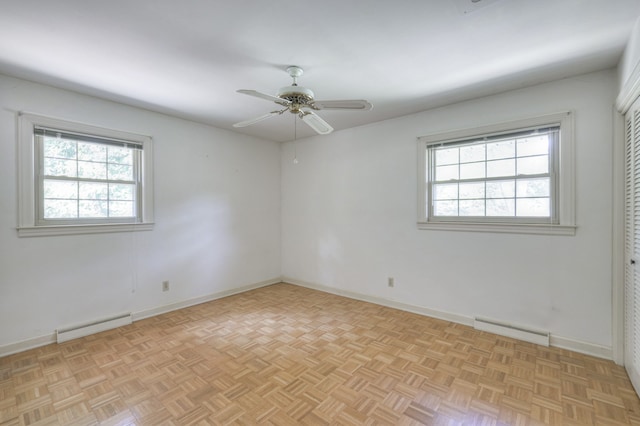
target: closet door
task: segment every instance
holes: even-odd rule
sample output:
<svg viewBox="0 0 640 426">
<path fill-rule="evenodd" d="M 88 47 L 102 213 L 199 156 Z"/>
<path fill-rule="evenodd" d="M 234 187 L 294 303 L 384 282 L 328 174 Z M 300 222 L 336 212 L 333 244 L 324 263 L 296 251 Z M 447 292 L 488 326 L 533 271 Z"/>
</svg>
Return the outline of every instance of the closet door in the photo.
<svg viewBox="0 0 640 426">
<path fill-rule="evenodd" d="M 627 113 L 625 117 L 625 274 L 624 296 L 625 324 L 625 366 L 636 390 L 640 395 L 640 100 L 637 100 Z"/>
</svg>

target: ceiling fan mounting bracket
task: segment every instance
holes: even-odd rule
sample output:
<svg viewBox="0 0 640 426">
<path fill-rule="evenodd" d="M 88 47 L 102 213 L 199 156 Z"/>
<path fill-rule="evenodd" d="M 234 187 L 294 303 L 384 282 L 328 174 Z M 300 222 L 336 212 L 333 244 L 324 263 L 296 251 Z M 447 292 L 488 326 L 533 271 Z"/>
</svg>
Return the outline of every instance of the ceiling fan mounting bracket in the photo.
<svg viewBox="0 0 640 426">
<path fill-rule="evenodd" d="M 297 66 L 288 66 L 286 70 L 290 76 L 294 79 L 303 75 L 304 71 L 303 69 Z"/>
</svg>

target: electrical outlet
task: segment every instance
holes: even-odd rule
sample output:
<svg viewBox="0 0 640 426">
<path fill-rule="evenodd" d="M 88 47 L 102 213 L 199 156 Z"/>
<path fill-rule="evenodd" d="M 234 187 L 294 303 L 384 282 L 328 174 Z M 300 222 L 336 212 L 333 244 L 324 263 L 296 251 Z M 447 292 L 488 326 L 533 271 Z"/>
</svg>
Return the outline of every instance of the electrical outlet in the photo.
<svg viewBox="0 0 640 426">
<path fill-rule="evenodd" d="M 164 292 L 169 291 L 169 281 L 163 281 L 162 284 L 162 291 Z"/>
<path fill-rule="evenodd" d="M 388 280 L 388 287 L 394 287 L 394 279 L 393 277 L 389 277 Z"/>
</svg>

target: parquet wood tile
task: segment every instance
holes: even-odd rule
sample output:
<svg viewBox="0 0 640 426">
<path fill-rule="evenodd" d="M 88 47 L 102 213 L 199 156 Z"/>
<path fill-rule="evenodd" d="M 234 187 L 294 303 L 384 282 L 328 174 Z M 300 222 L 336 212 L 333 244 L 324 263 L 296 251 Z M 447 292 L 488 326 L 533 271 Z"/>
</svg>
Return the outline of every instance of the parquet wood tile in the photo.
<svg viewBox="0 0 640 426">
<path fill-rule="evenodd" d="M 125 327 L 57 345 L 50 345 L 0 359 L 0 426 L 37 425 L 358 425 L 536 426 L 541 425 L 640 425 L 640 403 L 623 368 L 604 360 L 553 348 L 547 348 L 482 332 L 467 327 L 286 284 L 278 284 L 144 320 Z"/>
</svg>

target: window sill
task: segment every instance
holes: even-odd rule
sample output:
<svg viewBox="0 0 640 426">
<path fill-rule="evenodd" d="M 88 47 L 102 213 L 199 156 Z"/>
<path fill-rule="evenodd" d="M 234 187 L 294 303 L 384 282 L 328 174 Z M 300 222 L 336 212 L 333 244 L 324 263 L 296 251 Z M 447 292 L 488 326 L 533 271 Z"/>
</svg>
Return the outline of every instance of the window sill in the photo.
<svg viewBox="0 0 640 426">
<path fill-rule="evenodd" d="M 522 234 L 552 235 L 567 236 L 575 236 L 577 227 L 568 225 L 532 224 L 515 224 L 493 223 L 451 222 L 418 222 L 418 229 L 423 230 L 459 231 Z"/>
<path fill-rule="evenodd" d="M 87 225 L 69 225 L 49 226 L 17 227 L 18 237 L 58 236 L 63 235 L 75 235 L 86 234 L 109 233 L 143 231 L 148 231 L 153 229 L 155 223 L 136 223 L 132 224 L 109 224 Z"/>
</svg>

